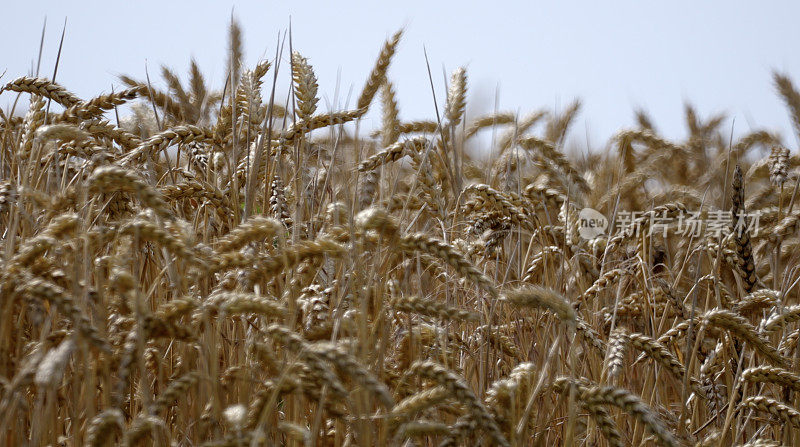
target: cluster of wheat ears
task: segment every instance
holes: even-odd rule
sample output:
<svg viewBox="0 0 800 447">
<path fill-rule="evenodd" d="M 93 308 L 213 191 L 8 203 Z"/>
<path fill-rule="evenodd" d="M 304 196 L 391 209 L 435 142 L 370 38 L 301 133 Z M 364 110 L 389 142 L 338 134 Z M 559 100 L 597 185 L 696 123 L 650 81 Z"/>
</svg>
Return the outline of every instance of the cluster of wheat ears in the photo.
<svg viewBox="0 0 800 447">
<path fill-rule="evenodd" d="M 27 113 L 0 112 L 0 445 L 242 445 L 495 445 L 499 446 L 556 445 L 798 445 L 800 441 L 800 339 L 798 159 L 769 131 L 755 131 L 733 141 L 722 128 L 723 115 L 704 120 L 687 106 L 688 139 L 676 143 L 660 137 L 645 113 L 638 113 L 638 127 L 619 132 L 605 150 L 574 158 L 564 155 L 564 137 L 580 105 L 576 102 L 560 112 L 496 113 L 465 122 L 466 70 L 454 70 L 443 107 L 432 121 L 402 121 L 387 70 L 401 38 L 400 31 L 386 41 L 354 107 L 325 113 L 318 111 L 318 85 L 312 66 L 299 52 L 277 49 L 275 59 L 244 70 L 239 27 L 230 29 L 229 79 L 221 90 L 210 90 L 193 62 L 187 87 L 168 67 L 162 70 L 168 89 L 122 76 L 126 89 L 84 100 L 45 77 L 23 77 L 0 84 L 3 96 L 30 97 Z M 760 213 L 759 228 L 716 235 L 651 232 L 652 218 L 638 217 L 641 229 L 587 239 L 578 235 L 578 212 L 588 206 L 610 216 L 617 210 L 646 210 L 673 217 L 690 210 Z M 800 132 L 800 97 L 787 77 L 775 74 L 776 84 Z M 382 127 L 365 133 L 357 123 L 376 102 L 382 110 Z M 279 63 L 290 63 L 290 93 L 282 99 L 275 96 Z M 464 148 L 491 131 L 491 157 L 479 156 Z"/>
</svg>

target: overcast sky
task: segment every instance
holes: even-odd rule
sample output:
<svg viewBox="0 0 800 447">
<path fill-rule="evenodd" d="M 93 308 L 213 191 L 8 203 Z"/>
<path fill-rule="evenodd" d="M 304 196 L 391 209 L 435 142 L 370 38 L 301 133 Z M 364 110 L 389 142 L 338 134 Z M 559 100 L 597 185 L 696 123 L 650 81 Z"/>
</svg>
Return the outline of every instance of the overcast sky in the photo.
<svg viewBox="0 0 800 447">
<path fill-rule="evenodd" d="M 264 57 L 273 59 L 278 33 L 287 29 L 291 17 L 294 47 L 310 60 L 319 79 L 323 107 L 333 102 L 338 80 L 339 105 L 351 90 L 357 95 L 385 38 L 403 26 L 406 32 L 389 73 L 397 88 L 402 119 L 431 118 L 435 116 L 423 51 L 426 47 L 440 100 L 443 95 L 443 73 L 464 64 L 467 68 L 473 109 L 493 110 L 497 91 L 499 109 L 526 112 L 544 107 L 561 108 L 574 98 L 583 99 L 582 113 L 572 130 L 571 140 L 603 145 L 617 130 L 634 125 L 633 111 L 639 107 L 649 111 L 662 134 L 677 138 L 685 135 L 683 104 L 691 100 L 702 116 L 725 111 L 734 119 L 737 134 L 761 127 L 780 132 L 792 149 L 796 146 L 787 113 L 771 82 L 772 69 L 788 73 L 800 86 L 800 58 L 798 54 L 800 3 L 791 1 L 565 1 L 417 1 L 248 1 L 56 1 L 12 2 L 4 6 L 0 63 L 3 83 L 29 73 L 37 57 L 43 21 L 48 19 L 40 74 L 51 77 L 63 23 L 67 18 L 66 37 L 56 80 L 85 99 L 110 90 L 121 73 L 144 79 L 146 63 L 154 82 L 163 63 L 184 75 L 193 56 L 213 86 L 223 86 L 228 27 L 232 11 L 243 26 L 247 66 Z M 0 96 L 0 107 L 8 107 L 13 97 L 7 93 Z"/>
</svg>

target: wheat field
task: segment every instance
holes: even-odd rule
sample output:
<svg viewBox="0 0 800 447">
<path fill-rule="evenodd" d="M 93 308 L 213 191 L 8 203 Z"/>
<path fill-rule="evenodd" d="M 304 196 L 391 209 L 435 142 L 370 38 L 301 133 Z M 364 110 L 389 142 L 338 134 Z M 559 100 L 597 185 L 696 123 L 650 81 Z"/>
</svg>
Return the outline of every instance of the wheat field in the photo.
<svg viewBox="0 0 800 447">
<path fill-rule="evenodd" d="M 166 66 L 161 73 L 167 89 L 122 75 L 123 89 L 84 100 L 47 78 L 21 77 L 0 83 L 0 95 L 28 108 L 0 110 L 0 445 L 311 446 L 536 446 L 559 445 L 771 446 L 800 444 L 800 349 L 798 157 L 775 134 L 762 129 L 731 139 L 722 115 L 703 118 L 686 106 L 687 140 L 671 142 L 659 135 L 650 117 L 639 111 L 635 128 L 621 130 L 605 147 L 579 157 L 564 151 L 565 137 L 581 105 L 576 101 L 560 112 L 496 113 L 465 120 L 469 78 L 463 67 L 452 72 L 444 106 L 427 121 L 403 121 L 389 69 L 403 32 L 388 37 L 352 108 L 322 112 L 315 69 L 300 51 L 282 50 L 253 67 L 242 67 L 241 29 L 231 25 L 226 84 L 211 88 L 193 61 L 187 82 Z M 787 75 L 775 73 L 775 84 L 800 135 L 800 96 Z M 612 220 L 606 231 L 586 238 L 583 209 L 591 208 Z M 368 111 L 381 117 L 379 129 L 365 129 L 360 120 Z M 276 76 L 280 64 L 290 64 L 291 80 Z M 492 146 L 479 154 L 468 148 L 489 140 Z M 687 215 L 702 224 L 686 235 Z"/>
</svg>

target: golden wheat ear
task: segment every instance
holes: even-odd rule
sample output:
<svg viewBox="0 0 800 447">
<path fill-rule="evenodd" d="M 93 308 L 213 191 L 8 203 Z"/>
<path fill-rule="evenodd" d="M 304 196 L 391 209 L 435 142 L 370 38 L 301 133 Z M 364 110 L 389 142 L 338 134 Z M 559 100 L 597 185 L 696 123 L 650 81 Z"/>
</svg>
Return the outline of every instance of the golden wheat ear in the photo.
<svg viewBox="0 0 800 447">
<path fill-rule="evenodd" d="M 399 30 L 386 41 L 365 84 L 357 101 L 357 110 L 366 110 L 370 105 L 376 93 L 385 80 L 388 67 L 399 43 L 403 30 Z"/>
<path fill-rule="evenodd" d="M 292 53 L 292 72 L 294 83 L 294 93 L 297 101 L 296 112 L 298 119 L 303 120 L 309 118 L 314 114 L 318 100 L 317 95 L 318 86 L 316 77 L 313 70 L 307 59 L 297 52 Z"/>
</svg>

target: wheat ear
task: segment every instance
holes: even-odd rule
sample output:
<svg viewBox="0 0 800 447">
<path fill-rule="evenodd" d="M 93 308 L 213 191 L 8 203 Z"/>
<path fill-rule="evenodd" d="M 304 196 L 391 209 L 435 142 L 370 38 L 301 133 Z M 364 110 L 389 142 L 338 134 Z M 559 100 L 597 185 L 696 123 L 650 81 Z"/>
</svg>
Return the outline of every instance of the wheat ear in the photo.
<svg viewBox="0 0 800 447">
<path fill-rule="evenodd" d="M 402 29 L 390 37 L 385 43 L 373 68 L 357 101 L 357 109 L 364 110 L 368 108 L 381 84 L 383 84 L 386 77 L 386 72 L 402 35 Z"/>
<path fill-rule="evenodd" d="M 776 417 L 782 421 L 800 429 L 800 412 L 793 408 L 774 399 L 763 396 L 753 396 L 743 400 L 740 405 L 744 407 L 752 408 L 764 412 L 768 413 Z"/>
<path fill-rule="evenodd" d="M 8 83 L 0 89 L 0 93 L 5 90 L 23 93 L 29 93 L 41 96 L 52 100 L 66 107 L 71 107 L 81 102 L 80 98 L 54 82 L 44 78 L 20 77 Z"/>
<path fill-rule="evenodd" d="M 411 365 L 410 371 L 423 377 L 431 380 L 443 386 L 454 396 L 456 400 L 466 405 L 472 418 L 477 422 L 479 426 L 487 431 L 492 440 L 495 445 L 504 446 L 510 446 L 493 417 L 470 389 L 462 378 L 438 364 L 428 361 L 417 361 Z"/>
</svg>

